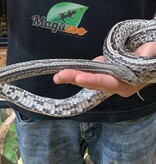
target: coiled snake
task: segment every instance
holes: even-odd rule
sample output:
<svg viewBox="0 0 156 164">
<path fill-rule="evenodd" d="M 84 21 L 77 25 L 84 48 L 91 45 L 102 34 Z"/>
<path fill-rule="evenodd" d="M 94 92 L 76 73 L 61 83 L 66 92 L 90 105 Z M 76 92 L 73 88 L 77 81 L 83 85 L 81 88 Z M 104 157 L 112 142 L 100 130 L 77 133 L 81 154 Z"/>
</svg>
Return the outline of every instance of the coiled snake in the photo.
<svg viewBox="0 0 156 164">
<path fill-rule="evenodd" d="M 147 42 L 156 42 L 156 20 L 135 20 L 128 20 L 120 22 L 113 27 L 104 41 L 103 52 L 106 62 L 104 63 L 94 61 L 77 59 L 47 59 L 31 61 L 20 63 L 15 64 L 4 67 L 0 69 L 0 96 L 5 99 L 25 109 L 30 111 L 35 112 L 46 115 L 58 117 L 67 117 L 77 115 L 87 111 L 94 107 L 103 101 L 107 98 L 111 96 L 111 94 L 93 90 L 83 89 L 80 92 L 73 96 L 65 99 L 55 99 L 43 97 L 36 95 L 17 87 L 10 84 L 9 83 L 13 81 L 29 77 L 47 74 L 52 74 L 57 72 L 63 69 L 69 68 L 96 73 L 107 73 L 112 75 L 123 81 L 124 81 L 133 85 L 137 85 L 139 83 L 156 83 L 156 57 L 141 57 L 135 56 L 131 53 L 134 51 L 141 45 Z"/>
</svg>

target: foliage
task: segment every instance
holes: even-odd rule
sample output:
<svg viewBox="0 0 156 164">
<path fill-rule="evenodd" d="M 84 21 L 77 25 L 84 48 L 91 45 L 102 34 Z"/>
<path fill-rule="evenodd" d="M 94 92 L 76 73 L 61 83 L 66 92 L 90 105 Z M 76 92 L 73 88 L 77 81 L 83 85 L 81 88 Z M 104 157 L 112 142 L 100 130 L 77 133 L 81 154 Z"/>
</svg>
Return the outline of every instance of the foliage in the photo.
<svg viewBox="0 0 156 164">
<path fill-rule="evenodd" d="M 4 155 L 12 164 L 16 164 L 18 160 L 18 145 L 16 135 L 15 125 L 13 122 L 9 129 L 8 134 L 8 135 L 5 140 L 4 150 L 2 151 L 4 151 Z"/>
<path fill-rule="evenodd" d="M 1 150 L 1 158 L 2 164 L 16 164 L 18 163 L 19 153 L 18 148 L 18 144 L 17 140 L 16 133 L 15 123 L 13 122 L 9 122 L 10 124 L 8 127 L 4 126 L 3 126 L 7 118 L 8 120 L 9 118 L 6 114 L 5 110 L 1 110 L 0 113 L 0 129 L 4 128 L 2 129 L 4 130 L 1 130 L 0 138 L 1 138 L 1 148 L 3 148 L 3 150 Z M 5 142 L 3 144 L 2 141 Z M 5 131 L 4 132 L 4 133 L 1 132 Z M 4 141 L 2 139 L 4 138 Z"/>
</svg>

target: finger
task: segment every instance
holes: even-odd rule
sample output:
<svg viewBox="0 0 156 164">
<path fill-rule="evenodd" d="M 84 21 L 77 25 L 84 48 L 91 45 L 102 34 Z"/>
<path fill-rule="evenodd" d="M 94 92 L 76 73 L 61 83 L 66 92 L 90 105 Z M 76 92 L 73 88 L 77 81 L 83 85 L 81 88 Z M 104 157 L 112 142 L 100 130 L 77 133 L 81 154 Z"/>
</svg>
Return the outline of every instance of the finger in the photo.
<svg viewBox="0 0 156 164">
<path fill-rule="evenodd" d="M 54 75 L 53 80 L 56 84 L 60 84 L 67 83 L 75 84 L 75 77 L 84 72 L 70 69 L 66 69 L 64 70 L 63 70 Z"/>
<path fill-rule="evenodd" d="M 76 76 L 75 79 L 75 84 L 80 86 L 83 87 L 90 89 L 94 89 L 102 91 L 107 91 L 107 92 L 115 94 L 115 93 L 120 95 L 124 97 L 128 97 L 132 95 L 142 88 L 146 84 L 140 84 L 136 86 L 133 86 L 127 83 L 121 81 L 110 75 L 97 74 L 85 73 L 86 74 L 82 73 L 84 74 L 78 74 L 77 78 Z"/>
<path fill-rule="evenodd" d="M 93 59 L 93 61 L 105 62 L 103 61 L 105 61 L 104 56 L 99 56 Z"/>
<path fill-rule="evenodd" d="M 141 46 L 136 50 L 135 55 L 140 56 L 155 56 L 156 54 L 156 42 L 149 42 L 147 43 L 146 43 Z"/>
<path fill-rule="evenodd" d="M 83 74 L 83 72 L 81 71 L 74 70 L 70 69 L 66 69 L 64 70 L 63 70 L 58 73 L 54 75 L 53 79 L 56 84 L 69 83 L 75 84 L 75 77 L 79 74 Z M 92 60 L 96 61 L 103 62 L 104 62 L 104 56 L 100 55 L 102 56 L 99 56 Z"/>
<path fill-rule="evenodd" d="M 75 84 L 77 84 L 77 85 L 91 89 L 94 88 L 92 89 L 103 90 L 112 91 L 115 86 L 115 89 L 118 85 L 118 80 L 113 77 L 109 75 L 103 74 L 99 74 L 85 73 L 82 73 L 78 74 L 75 78 Z M 114 86 L 112 89 L 112 85 Z"/>
<path fill-rule="evenodd" d="M 103 88 L 101 87 L 108 88 L 108 90 L 112 90 L 112 85 L 115 85 L 116 88 L 118 84 L 118 80 L 113 77 L 109 75 L 99 74 L 93 74 L 88 72 L 84 72 L 70 69 L 65 69 L 54 75 L 53 79 L 56 84 L 69 83 L 77 85 L 83 87 L 90 88 L 90 89 L 92 88 L 100 90 Z M 116 86 L 115 84 L 116 82 Z"/>
<path fill-rule="evenodd" d="M 146 84 L 140 84 L 137 86 L 133 86 L 124 82 L 121 81 L 110 75 L 97 74 L 87 73 L 79 71 L 73 70 L 64 70 L 62 71 L 61 71 L 57 74 L 54 77 L 54 82 L 57 84 L 68 83 L 73 84 L 78 86 L 83 87 L 90 89 L 94 89 L 102 91 L 106 91 L 110 93 L 115 94 L 115 93 L 120 95 L 123 97 L 128 97 L 132 95 L 142 88 Z"/>
</svg>

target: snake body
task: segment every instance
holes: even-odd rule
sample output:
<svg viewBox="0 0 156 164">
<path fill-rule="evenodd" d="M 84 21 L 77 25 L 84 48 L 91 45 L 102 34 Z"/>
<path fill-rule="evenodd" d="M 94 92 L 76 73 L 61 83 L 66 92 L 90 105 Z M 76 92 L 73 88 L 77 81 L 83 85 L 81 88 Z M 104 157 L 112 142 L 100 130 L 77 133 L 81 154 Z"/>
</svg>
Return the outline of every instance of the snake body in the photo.
<svg viewBox="0 0 156 164">
<path fill-rule="evenodd" d="M 42 75 L 49 74 L 53 74 L 63 69 L 75 69 L 95 73 L 104 73 L 112 75 L 121 80 L 130 84 L 135 85 L 142 83 L 156 83 L 156 58 L 151 56 L 152 57 L 142 57 L 134 56 L 133 53 L 139 46 L 147 42 L 156 42 L 156 20 L 135 20 L 128 20 L 120 22 L 111 29 L 104 42 L 103 51 L 104 57 L 107 61 L 104 63 L 95 61 L 80 59 L 48 59 L 36 60 L 19 63 L 14 64 L 6 66 L 0 69 L 0 96 L 5 99 L 27 110 L 38 113 L 50 116 L 59 117 L 68 117 L 77 115 L 87 111 L 99 104 L 106 99 L 112 95 L 109 93 L 93 90 L 89 90 L 85 88 L 75 95 L 71 97 L 64 99 L 56 99 L 39 96 L 22 89 L 8 83 L 16 80 L 23 79 L 29 77 Z"/>
</svg>

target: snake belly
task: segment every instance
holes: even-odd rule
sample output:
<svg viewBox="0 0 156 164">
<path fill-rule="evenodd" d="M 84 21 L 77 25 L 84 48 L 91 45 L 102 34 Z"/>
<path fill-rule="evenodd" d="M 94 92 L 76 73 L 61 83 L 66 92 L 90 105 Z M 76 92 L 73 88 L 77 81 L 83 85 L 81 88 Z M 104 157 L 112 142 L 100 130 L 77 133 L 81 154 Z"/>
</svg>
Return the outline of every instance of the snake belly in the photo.
<svg viewBox="0 0 156 164">
<path fill-rule="evenodd" d="M 104 73 L 112 75 L 121 80 L 130 84 L 135 85 L 142 83 L 156 83 L 156 57 L 142 57 L 134 56 L 132 52 L 134 52 L 138 47 L 147 42 L 156 42 L 156 20 L 140 20 L 136 19 L 134 20 L 128 20 L 120 22 L 113 27 L 110 31 L 104 42 L 103 50 L 104 58 L 106 59 L 106 63 L 103 63 L 89 60 L 79 59 L 46 59 L 30 61 L 19 63 L 14 64 L 4 67 L 0 69 L 0 96 L 5 99 L 29 111 L 55 117 L 69 117 L 81 114 L 93 108 L 99 104 L 112 95 L 110 93 L 93 90 L 91 90 L 84 88 L 74 96 L 64 99 L 57 99 L 44 97 L 36 95 L 13 85 L 8 84 L 13 81 L 30 77 L 43 75 L 48 74 L 53 74 L 63 69 L 73 69 L 95 73 Z"/>
</svg>

